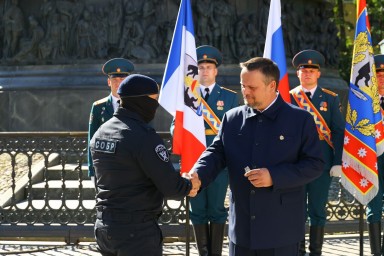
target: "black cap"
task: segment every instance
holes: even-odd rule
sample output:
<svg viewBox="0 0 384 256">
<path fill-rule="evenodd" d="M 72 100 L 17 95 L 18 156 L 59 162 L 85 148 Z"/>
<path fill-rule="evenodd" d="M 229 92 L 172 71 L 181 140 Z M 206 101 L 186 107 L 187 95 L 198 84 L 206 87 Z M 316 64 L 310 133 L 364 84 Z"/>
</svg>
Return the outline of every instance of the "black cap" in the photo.
<svg viewBox="0 0 384 256">
<path fill-rule="evenodd" d="M 198 64 L 207 62 L 208 63 L 212 63 L 216 64 L 217 67 L 221 65 L 222 61 L 222 55 L 220 51 L 216 48 L 212 46 L 206 45 L 202 45 L 196 49 L 197 53 L 197 56 Z"/>
<path fill-rule="evenodd" d="M 103 73 L 109 76 L 110 77 L 125 77 L 129 75 L 134 69 L 134 67 L 133 63 L 126 59 L 122 58 L 115 58 L 108 61 L 103 65 L 102 69 Z"/>
<path fill-rule="evenodd" d="M 132 74 L 127 77 L 121 82 L 117 91 L 117 94 L 121 97 L 135 97 L 149 95 L 158 94 L 159 92 L 159 87 L 155 80 L 147 76 L 139 74 Z"/>
<path fill-rule="evenodd" d="M 325 60 L 324 56 L 319 52 L 314 50 L 303 50 L 295 55 L 293 58 L 292 62 L 293 66 L 297 69 L 304 68 L 315 68 L 320 69 L 321 66 L 324 66 Z"/>
</svg>

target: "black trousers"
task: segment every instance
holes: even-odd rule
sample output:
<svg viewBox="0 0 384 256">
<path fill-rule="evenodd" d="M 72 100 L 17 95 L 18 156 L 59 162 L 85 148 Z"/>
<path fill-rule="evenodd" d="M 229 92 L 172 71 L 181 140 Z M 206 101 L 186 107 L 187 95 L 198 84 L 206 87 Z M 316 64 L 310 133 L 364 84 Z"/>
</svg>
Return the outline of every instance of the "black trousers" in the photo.
<svg viewBox="0 0 384 256">
<path fill-rule="evenodd" d="M 299 243 L 277 248 L 263 249 L 254 250 L 247 248 L 239 246 L 231 242 L 230 241 L 229 248 L 229 256 L 296 256 L 298 255 Z"/>
<path fill-rule="evenodd" d="M 162 233 L 157 221 L 151 220 L 141 223 L 107 222 L 100 219 L 96 219 L 95 228 L 95 236 L 99 252 L 104 256 L 124 256 L 128 255 L 133 256 L 141 256 L 145 255 L 152 256 L 162 256 Z"/>
</svg>

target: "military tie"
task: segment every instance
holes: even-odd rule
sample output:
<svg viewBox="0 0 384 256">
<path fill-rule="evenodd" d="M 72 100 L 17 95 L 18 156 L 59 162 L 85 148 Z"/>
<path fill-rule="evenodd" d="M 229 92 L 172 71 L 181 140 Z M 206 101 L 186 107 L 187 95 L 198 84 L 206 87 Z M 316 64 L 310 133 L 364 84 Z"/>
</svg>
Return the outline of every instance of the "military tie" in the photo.
<svg viewBox="0 0 384 256">
<path fill-rule="evenodd" d="M 384 108 L 384 96 L 381 96 L 380 101 L 380 105 L 383 110 Z"/>
<path fill-rule="evenodd" d="M 305 92 L 305 93 L 310 100 L 311 100 L 311 93 L 312 92 L 309 91 Z"/>
<path fill-rule="evenodd" d="M 204 98 L 204 99 L 207 103 L 209 96 L 209 88 L 205 88 L 205 93 L 206 91 Z"/>
</svg>

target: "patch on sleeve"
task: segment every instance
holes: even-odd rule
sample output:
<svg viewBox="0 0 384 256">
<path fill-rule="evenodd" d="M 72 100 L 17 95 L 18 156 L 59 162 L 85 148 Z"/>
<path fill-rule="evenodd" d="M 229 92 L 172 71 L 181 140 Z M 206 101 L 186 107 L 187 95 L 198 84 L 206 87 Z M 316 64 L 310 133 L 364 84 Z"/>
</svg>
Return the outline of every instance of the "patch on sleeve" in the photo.
<svg viewBox="0 0 384 256">
<path fill-rule="evenodd" d="M 94 146 L 94 150 L 100 152 L 106 153 L 110 153 L 114 154 L 116 149 L 117 143 L 116 141 L 110 140 L 104 140 L 96 138 L 95 141 Z"/>
<path fill-rule="evenodd" d="M 161 160 L 165 162 L 169 162 L 169 155 L 168 151 L 165 147 L 164 145 L 160 144 L 156 146 L 155 151 L 158 156 Z"/>
</svg>

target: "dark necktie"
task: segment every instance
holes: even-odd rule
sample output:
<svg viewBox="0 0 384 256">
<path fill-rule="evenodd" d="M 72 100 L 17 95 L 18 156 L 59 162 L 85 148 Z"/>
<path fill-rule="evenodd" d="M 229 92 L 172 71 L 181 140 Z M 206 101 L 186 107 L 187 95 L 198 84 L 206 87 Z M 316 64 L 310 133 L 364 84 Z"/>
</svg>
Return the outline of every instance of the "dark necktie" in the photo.
<svg viewBox="0 0 384 256">
<path fill-rule="evenodd" d="M 310 100 L 311 100 L 311 93 L 312 92 L 309 91 L 305 92 L 305 93 Z"/>
<path fill-rule="evenodd" d="M 209 96 L 209 88 L 205 88 L 205 91 L 206 93 L 204 97 L 204 99 L 207 103 Z"/>
<path fill-rule="evenodd" d="M 381 96 L 380 101 L 380 105 L 383 110 L 384 108 L 384 96 Z"/>
</svg>

